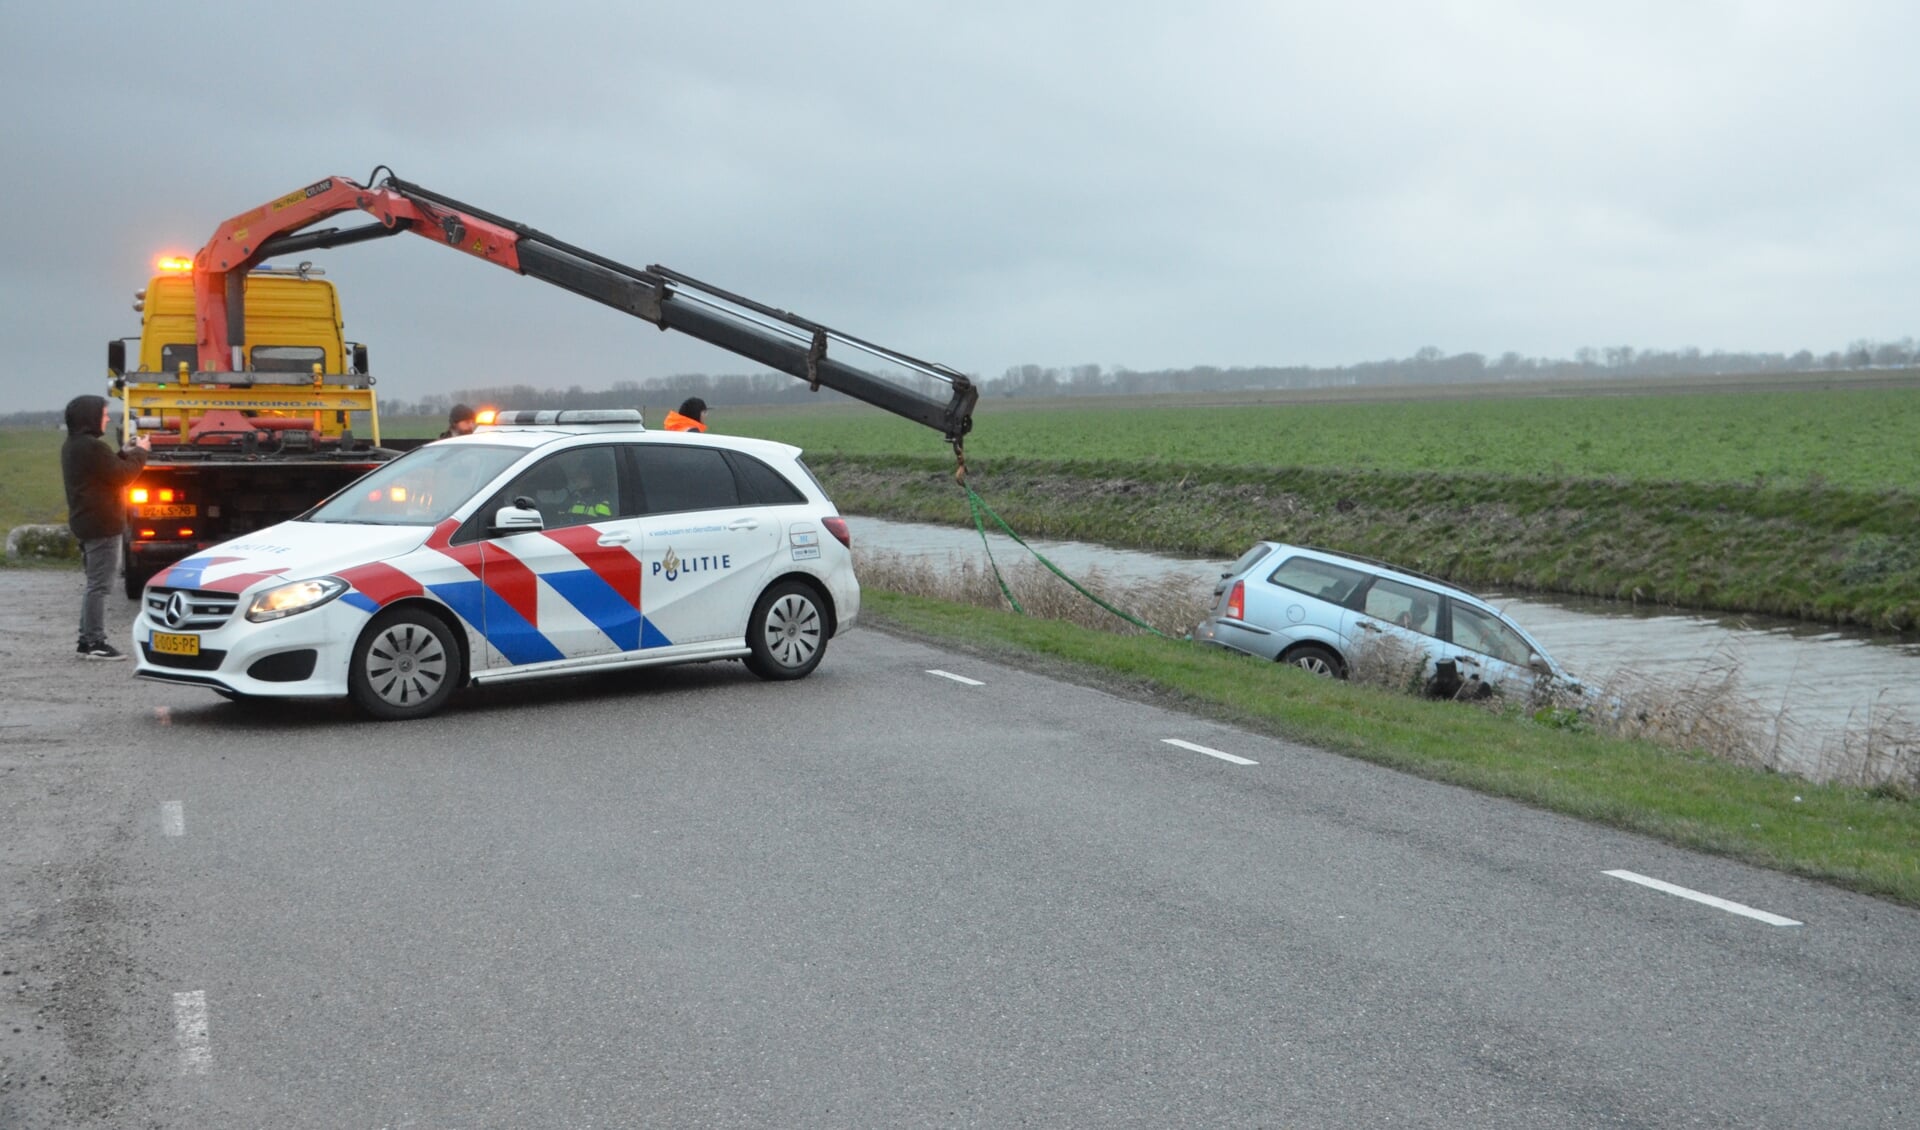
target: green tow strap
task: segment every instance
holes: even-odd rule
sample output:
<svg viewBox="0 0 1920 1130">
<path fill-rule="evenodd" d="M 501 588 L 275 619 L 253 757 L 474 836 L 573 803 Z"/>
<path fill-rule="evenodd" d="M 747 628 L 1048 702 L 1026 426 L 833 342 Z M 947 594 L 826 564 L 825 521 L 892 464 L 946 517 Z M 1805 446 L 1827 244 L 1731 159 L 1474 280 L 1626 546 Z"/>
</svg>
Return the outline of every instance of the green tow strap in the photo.
<svg viewBox="0 0 1920 1130">
<path fill-rule="evenodd" d="M 1003 594 L 1016 612 L 1024 616 L 1028 614 L 1011 592 L 993 557 L 984 526 L 983 515 L 992 518 L 1008 536 L 1030 552 L 1044 566 L 1075 590 L 1101 608 L 1133 625 L 1162 638 L 1171 638 L 1134 616 L 1108 603 L 1076 582 L 1025 541 L 966 484 L 962 483 L 991 568 Z"/>
</svg>

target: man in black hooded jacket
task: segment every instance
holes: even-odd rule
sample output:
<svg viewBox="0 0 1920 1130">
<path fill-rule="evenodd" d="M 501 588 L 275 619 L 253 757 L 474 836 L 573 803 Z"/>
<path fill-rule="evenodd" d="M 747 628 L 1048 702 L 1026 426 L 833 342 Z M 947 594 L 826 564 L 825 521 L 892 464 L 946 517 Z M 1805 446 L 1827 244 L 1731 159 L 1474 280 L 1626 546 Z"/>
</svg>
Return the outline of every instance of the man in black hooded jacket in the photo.
<svg viewBox="0 0 1920 1130">
<path fill-rule="evenodd" d="M 108 424 L 107 399 L 93 394 L 73 398 L 64 410 L 68 433 L 60 457 L 69 513 L 69 525 L 82 550 L 86 581 L 80 621 L 77 656 L 84 659 L 119 660 L 126 657 L 105 641 L 104 604 L 113 579 L 126 517 L 122 488 L 137 477 L 146 462 L 149 444 L 145 436 L 135 437 L 132 447 L 115 450 L 102 440 Z"/>
</svg>

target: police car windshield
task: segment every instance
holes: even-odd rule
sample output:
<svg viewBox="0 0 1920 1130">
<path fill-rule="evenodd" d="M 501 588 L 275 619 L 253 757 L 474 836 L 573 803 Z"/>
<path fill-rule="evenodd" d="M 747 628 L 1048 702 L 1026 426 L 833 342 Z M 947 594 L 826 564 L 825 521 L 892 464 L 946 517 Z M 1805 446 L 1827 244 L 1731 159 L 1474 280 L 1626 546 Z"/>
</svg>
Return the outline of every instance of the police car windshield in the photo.
<svg viewBox="0 0 1920 1130">
<path fill-rule="evenodd" d="M 426 445 L 372 471 L 303 517 L 304 521 L 322 523 L 432 526 L 444 520 L 526 452 L 524 448 L 462 443 Z"/>
</svg>

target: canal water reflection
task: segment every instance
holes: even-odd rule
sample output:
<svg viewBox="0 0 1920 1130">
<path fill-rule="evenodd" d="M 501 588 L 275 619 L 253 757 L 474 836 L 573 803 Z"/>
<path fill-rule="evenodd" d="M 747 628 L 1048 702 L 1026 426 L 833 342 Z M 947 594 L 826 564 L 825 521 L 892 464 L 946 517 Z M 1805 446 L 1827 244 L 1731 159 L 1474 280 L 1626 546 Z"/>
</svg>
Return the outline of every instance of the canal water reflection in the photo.
<svg viewBox="0 0 1920 1130">
<path fill-rule="evenodd" d="M 1873 634 L 1775 618 L 1685 612 L 1588 598 L 1480 593 L 1523 625 L 1569 670 L 1600 687 L 1624 678 L 1678 686 L 1728 686 L 1778 736 L 1784 767 L 1815 776 L 1850 737 L 1857 743 L 1869 733 L 1908 735 L 1920 726 L 1920 639 Z M 1180 558 L 1082 543 L 1028 540 L 1069 575 L 1080 576 L 1095 566 L 1121 584 L 1183 577 L 1211 586 L 1230 561 Z M 850 517 L 855 549 L 936 563 L 984 562 L 980 536 L 972 529 Z M 989 535 L 993 554 L 1003 567 L 1027 559 L 1026 551 L 1004 535 Z"/>
</svg>

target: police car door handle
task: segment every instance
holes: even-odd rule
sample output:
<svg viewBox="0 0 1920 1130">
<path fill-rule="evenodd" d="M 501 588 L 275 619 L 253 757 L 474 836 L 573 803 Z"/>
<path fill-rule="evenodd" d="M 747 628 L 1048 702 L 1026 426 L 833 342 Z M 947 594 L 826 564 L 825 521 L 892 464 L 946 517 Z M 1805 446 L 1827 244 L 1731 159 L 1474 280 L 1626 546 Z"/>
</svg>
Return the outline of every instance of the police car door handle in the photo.
<svg viewBox="0 0 1920 1130">
<path fill-rule="evenodd" d="M 744 517 L 735 520 L 728 525 L 728 530 L 751 530 L 756 529 L 759 524 L 757 519 L 750 517 Z"/>
<path fill-rule="evenodd" d="M 626 532 L 608 532 L 600 536 L 597 540 L 597 545 L 604 546 L 624 545 L 629 543 L 632 537 Z"/>
</svg>

